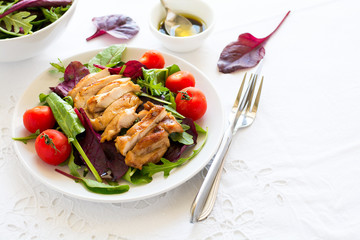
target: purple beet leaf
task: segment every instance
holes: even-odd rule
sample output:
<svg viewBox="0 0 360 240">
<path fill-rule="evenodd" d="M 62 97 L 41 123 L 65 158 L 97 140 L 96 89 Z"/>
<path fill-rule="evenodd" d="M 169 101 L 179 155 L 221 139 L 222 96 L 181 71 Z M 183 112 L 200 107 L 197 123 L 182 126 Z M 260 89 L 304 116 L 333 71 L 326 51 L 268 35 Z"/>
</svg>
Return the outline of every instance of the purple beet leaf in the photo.
<svg viewBox="0 0 360 240">
<path fill-rule="evenodd" d="M 122 66 L 113 68 L 108 68 L 109 72 L 112 74 L 118 74 L 123 73 L 121 74 L 125 77 L 129 77 L 132 79 L 136 79 L 143 76 L 142 68 L 145 67 L 142 63 L 136 60 L 131 60 L 127 62 Z M 96 64 L 94 66 L 100 69 L 104 69 L 107 67 Z M 124 66 L 126 68 L 123 70 Z"/>
<path fill-rule="evenodd" d="M 85 128 L 85 136 L 78 140 L 85 153 L 101 177 L 107 175 L 108 171 L 111 171 L 112 180 L 117 180 L 123 176 L 127 172 L 128 168 L 124 161 L 124 157 L 119 153 L 117 152 L 114 141 L 107 142 L 103 143 L 100 142 L 101 136 L 93 128 L 90 121 L 85 112 L 84 109 L 74 109 Z"/>
<path fill-rule="evenodd" d="M 127 171 L 129 167 L 125 164 L 125 157 L 118 152 L 115 146 L 115 142 L 113 141 L 107 141 L 103 143 L 101 143 L 101 146 L 107 158 L 107 165 L 108 167 L 111 171 L 112 180 L 115 181 L 120 179 Z"/>
<path fill-rule="evenodd" d="M 74 109 L 82 123 L 85 128 L 85 135 L 83 138 L 79 139 L 78 140 L 80 144 L 86 155 L 89 159 L 99 174 L 101 176 L 106 175 L 108 169 L 106 156 L 101 146 L 99 134 L 93 129 L 89 119 L 87 117 L 83 109 Z"/>
<path fill-rule="evenodd" d="M 81 62 L 77 61 L 72 61 L 66 68 L 64 74 L 64 81 L 59 84 L 55 87 L 50 87 L 50 90 L 56 93 L 61 97 L 63 97 L 67 96 L 68 92 L 73 89 L 76 84 L 84 77 L 90 73 L 87 67 L 84 66 Z"/>
<path fill-rule="evenodd" d="M 129 17 L 124 15 L 118 14 L 120 15 L 110 15 L 99 17 L 94 17 L 92 20 L 97 29 L 97 31 L 91 36 L 86 39 L 88 41 L 92 39 L 107 33 L 116 38 L 127 40 L 132 39 L 139 31 L 139 27 L 135 21 Z"/>
<path fill-rule="evenodd" d="M 265 55 L 265 49 L 264 47 L 267 41 L 279 28 L 285 20 L 290 13 L 290 10 L 285 16 L 280 23 L 273 32 L 264 38 L 257 38 L 250 34 L 251 33 L 246 33 L 239 35 L 238 40 L 227 45 L 223 50 L 217 63 L 219 71 L 223 73 L 231 73 L 235 71 L 252 67 L 256 66 L 259 62 Z"/>
<path fill-rule="evenodd" d="M 72 0 L 23 0 L 18 2 L 12 6 L 6 11 L 2 14 L 0 14 L 0 18 L 2 18 L 7 15 L 13 12 L 24 8 L 35 7 L 51 7 L 66 6 L 70 4 L 72 4 Z"/>
<path fill-rule="evenodd" d="M 196 145 L 197 141 L 198 134 L 194 123 L 190 118 L 185 118 L 183 119 L 182 120 L 182 124 L 185 124 L 189 126 L 191 128 L 186 131 L 186 132 L 193 136 L 194 143 L 191 145 L 185 145 L 181 143 L 171 141 L 171 144 L 167 151 L 164 155 L 163 157 L 168 160 L 172 162 L 174 162 L 178 160 L 183 152 L 190 147 Z"/>
</svg>

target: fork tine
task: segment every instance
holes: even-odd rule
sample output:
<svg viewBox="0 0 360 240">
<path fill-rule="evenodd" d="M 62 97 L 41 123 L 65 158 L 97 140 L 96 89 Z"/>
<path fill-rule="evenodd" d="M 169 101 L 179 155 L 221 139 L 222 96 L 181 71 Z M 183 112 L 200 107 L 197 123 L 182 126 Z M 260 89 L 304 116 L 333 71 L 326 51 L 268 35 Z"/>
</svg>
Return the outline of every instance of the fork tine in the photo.
<svg viewBox="0 0 360 240">
<path fill-rule="evenodd" d="M 264 77 L 262 76 L 260 84 L 258 90 L 254 104 L 252 109 L 252 113 L 256 113 L 257 111 L 258 106 L 259 104 L 261 93 L 263 82 Z"/>
<path fill-rule="evenodd" d="M 253 75 L 252 75 L 249 81 L 250 86 L 250 90 L 249 93 L 250 93 L 247 98 L 247 106 L 245 110 L 245 114 L 249 112 L 252 105 L 252 102 L 254 94 L 256 84 L 257 80 L 257 76 L 259 76 L 255 74 Z"/>
</svg>

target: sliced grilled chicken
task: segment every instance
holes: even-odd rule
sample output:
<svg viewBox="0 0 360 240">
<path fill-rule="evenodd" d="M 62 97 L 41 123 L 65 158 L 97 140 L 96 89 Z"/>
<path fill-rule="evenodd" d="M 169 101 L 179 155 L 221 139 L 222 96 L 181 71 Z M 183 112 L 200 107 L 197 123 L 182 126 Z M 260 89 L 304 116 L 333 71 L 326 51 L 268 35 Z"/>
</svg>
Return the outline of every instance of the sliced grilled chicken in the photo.
<svg viewBox="0 0 360 240">
<path fill-rule="evenodd" d="M 175 132 L 180 132 L 180 133 L 184 131 L 182 127 L 172 114 L 169 111 L 167 114 L 159 124 L 159 126 L 160 126 L 166 130 L 169 134 Z"/>
<path fill-rule="evenodd" d="M 132 81 L 128 81 L 128 82 L 122 84 L 118 87 L 112 89 L 111 91 L 93 96 L 88 99 L 86 108 L 89 113 L 93 113 L 100 112 L 107 108 L 113 102 L 118 99 L 125 94 L 129 92 L 139 92 L 140 90 L 140 86 L 136 84 L 135 85 Z"/>
<path fill-rule="evenodd" d="M 115 141 L 115 145 L 120 153 L 125 156 L 127 152 L 131 150 L 139 140 L 143 137 L 149 132 L 165 117 L 167 113 L 164 107 L 157 105 L 155 105 L 142 120 L 138 122 L 129 129 L 126 134 L 122 136 L 118 136 Z"/>
<path fill-rule="evenodd" d="M 104 112 L 102 112 L 100 116 L 93 119 L 90 119 L 92 125 L 95 131 L 101 131 L 105 129 L 106 127 L 112 120 L 117 114 L 121 113 L 124 109 L 134 107 L 134 106 L 138 107 L 142 102 L 134 93 L 126 93 L 121 97 L 117 100 L 113 102 L 110 106 L 106 108 Z"/>
<path fill-rule="evenodd" d="M 111 121 L 106 127 L 104 131 L 101 136 L 101 142 L 109 141 L 113 139 L 121 130 L 123 128 L 127 128 L 131 127 L 131 126 L 137 118 L 136 110 L 137 106 L 132 107 L 124 109 L 114 117 Z"/>
<path fill-rule="evenodd" d="M 100 71 L 100 72 L 89 74 L 82 78 L 76 85 L 68 94 L 68 96 L 71 96 L 73 100 L 74 99 L 79 91 L 84 87 L 100 79 L 110 75 L 110 73 L 107 68 Z"/>
<path fill-rule="evenodd" d="M 134 148 L 126 154 L 125 161 L 126 165 L 132 167 L 137 168 L 141 170 L 143 165 L 150 163 L 155 163 L 159 162 L 161 158 L 165 153 L 170 145 L 168 137 L 169 134 L 161 127 L 158 125 L 142 138 L 138 141 Z"/>
<path fill-rule="evenodd" d="M 94 95 L 95 95 L 103 88 L 109 83 L 117 79 L 121 78 L 121 75 L 111 75 L 100 79 L 82 88 L 77 94 L 74 99 L 74 107 L 79 108 L 84 108 L 86 104 L 88 99 Z"/>
<path fill-rule="evenodd" d="M 113 88 L 120 87 L 120 85 L 127 82 L 131 80 L 131 78 L 120 78 L 122 79 L 118 79 L 111 82 L 102 88 L 97 94 L 101 94 L 111 91 Z"/>
<path fill-rule="evenodd" d="M 179 122 L 178 123 L 176 119 L 169 111 L 167 114 L 159 124 L 160 126 L 166 130 L 169 134 L 175 132 L 183 132 L 183 129 Z M 138 117 L 141 119 L 146 115 L 151 108 L 155 106 L 153 103 L 149 101 L 143 104 L 144 108 L 145 109 L 138 113 Z"/>
</svg>

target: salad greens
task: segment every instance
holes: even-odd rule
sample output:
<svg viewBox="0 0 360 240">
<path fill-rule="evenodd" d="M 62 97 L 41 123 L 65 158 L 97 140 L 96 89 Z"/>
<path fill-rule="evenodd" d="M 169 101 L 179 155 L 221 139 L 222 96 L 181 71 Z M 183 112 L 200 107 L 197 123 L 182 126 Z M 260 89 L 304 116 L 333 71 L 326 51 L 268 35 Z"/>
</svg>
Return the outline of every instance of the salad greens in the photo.
<svg viewBox="0 0 360 240">
<path fill-rule="evenodd" d="M 69 0 L 9 0 L 0 1 L 0 39 L 4 39 L 22 36 L 30 34 L 43 28 L 59 19 L 70 7 L 73 1 Z"/>
<path fill-rule="evenodd" d="M 129 185 L 119 185 L 118 183 L 112 184 L 107 184 L 82 177 L 81 176 L 78 171 L 81 167 L 75 163 L 74 160 L 74 156 L 73 151 L 69 158 L 68 165 L 70 172 L 70 174 L 58 169 L 56 169 L 56 171 L 83 184 L 88 190 L 95 193 L 106 194 L 118 194 L 126 192 L 130 189 Z"/>
<path fill-rule="evenodd" d="M 98 182 L 102 182 L 102 180 L 98 173 L 84 152 L 77 139 L 76 138 L 77 135 L 85 131 L 85 129 L 81 123 L 79 119 L 72 106 L 58 96 L 56 93 L 52 92 L 46 97 L 46 101 L 49 105 L 53 113 L 54 117 L 62 130 L 68 138 L 69 140 L 75 147 L 83 158 L 90 170 L 93 174 Z"/>
<path fill-rule="evenodd" d="M 39 134 L 40 136 L 40 130 L 38 130 L 40 129 L 36 130 L 36 132 L 29 135 L 25 137 L 11 138 L 14 140 L 23 142 L 24 144 L 28 144 L 26 143 L 30 140 L 36 139 Z"/>
<path fill-rule="evenodd" d="M 72 62 L 65 68 L 62 62 L 58 64 L 51 64 L 58 72 L 63 73 L 63 81 L 57 86 L 49 88 L 53 91 L 48 95 L 41 93 L 39 97 L 41 102 L 45 101 L 51 108 L 59 126 L 74 146 L 73 151 L 68 161 L 69 174 L 57 168 L 56 171 L 84 185 L 89 191 L 104 194 L 115 194 L 129 191 L 129 185 L 119 185 L 118 181 L 123 180 L 135 185 L 150 183 L 154 174 L 162 172 L 166 178 L 173 169 L 186 163 L 196 156 L 205 145 L 207 138 L 207 131 L 202 128 L 190 119 L 176 112 L 175 94 L 165 87 L 165 79 L 171 74 L 181 70 L 176 64 L 160 69 L 147 69 L 134 59 L 123 63 L 121 57 L 126 48 L 126 45 L 113 45 L 100 52 L 87 63 Z M 113 141 L 100 142 L 101 135 L 93 129 L 90 121 L 86 114 L 84 109 L 73 109 L 72 100 L 67 94 L 83 76 L 91 72 L 99 71 L 97 67 L 101 69 L 106 67 L 114 74 L 122 73 L 131 76 L 133 81 L 142 87 L 143 93 L 138 95 L 143 102 L 152 101 L 156 104 L 162 105 L 173 114 L 184 130 L 182 133 L 173 133 L 169 134 L 170 146 L 158 164 L 151 163 L 143 166 L 141 170 L 127 166 L 124 161 L 125 157 L 118 152 Z M 181 157 L 182 153 L 197 144 L 198 134 L 205 134 L 204 141 L 198 149 L 192 151 L 188 157 Z M 97 181 L 87 178 L 86 174 L 88 167 Z M 79 174 L 80 169 L 84 170 L 83 175 Z M 106 183 L 101 181 L 106 179 L 110 180 Z M 113 177 L 111 180 L 107 176 Z"/>
<path fill-rule="evenodd" d="M 126 48 L 126 45 L 121 44 L 119 45 L 113 45 L 107 48 L 100 52 L 94 57 L 89 61 L 88 65 L 89 71 L 92 73 L 101 70 L 93 65 L 96 64 L 108 67 L 113 67 L 120 63 L 121 63 L 121 59 L 122 55 Z"/>
</svg>

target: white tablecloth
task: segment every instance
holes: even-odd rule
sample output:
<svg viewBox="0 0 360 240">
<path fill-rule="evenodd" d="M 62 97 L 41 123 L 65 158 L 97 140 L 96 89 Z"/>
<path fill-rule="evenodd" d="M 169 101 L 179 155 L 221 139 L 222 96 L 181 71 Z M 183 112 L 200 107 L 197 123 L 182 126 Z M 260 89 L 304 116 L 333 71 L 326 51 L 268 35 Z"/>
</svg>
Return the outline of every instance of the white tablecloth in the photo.
<svg viewBox="0 0 360 240">
<path fill-rule="evenodd" d="M 201 48 L 193 52 L 180 54 L 173 53 L 166 49 L 151 35 L 147 24 L 148 8 L 158 0 L 107 1 L 80 0 L 76 12 L 63 35 L 50 46 L 47 51 L 34 58 L 22 62 L 0 64 L 0 129 L 1 133 L 0 144 L 0 239 L 104 239 L 108 240 L 141 239 L 194 239 L 329 240 L 360 239 L 360 194 L 359 190 L 360 176 L 360 80 L 358 75 L 360 48 L 359 12 L 360 4 L 358 0 L 305 0 L 301 1 L 269 0 L 243 1 L 231 0 L 209 1 L 216 11 L 217 24 L 211 36 Z M 133 18 L 141 28 L 139 34 L 126 43 L 130 46 L 149 48 L 177 55 L 193 64 L 206 74 L 217 88 L 226 113 L 230 110 L 244 71 L 231 74 L 222 74 L 218 72 L 216 65 L 220 53 L 225 45 L 235 40 L 239 34 L 248 32 L 258 37 L 265 37 L 274 29 L 289 9 L 291 13 L 277 33 L 267 42 L 265 59 L 262 73 L 265 77 L 261 102 L 256 121 L 251 127 L 238 132 L 228 155 L 216 203 L 213 211 L 207 220 L 194 224 L 190 224 L 190 207 L 204 177 L 205 170 L 174 190 L 149 199 L 128 203 L 94 203 L 68 197 L 50 189 L 27 172 L 16 156 L 11 138 L 11 124 L 14 107 L 29 84 L 53 62 L 84 51 L 117 43 L 117 39 L 105 35 L 86 43 L 85 39 L 96 31 L 91 22 L 92 17 L 116 13 L 125 14 Z"/>
</svg>

